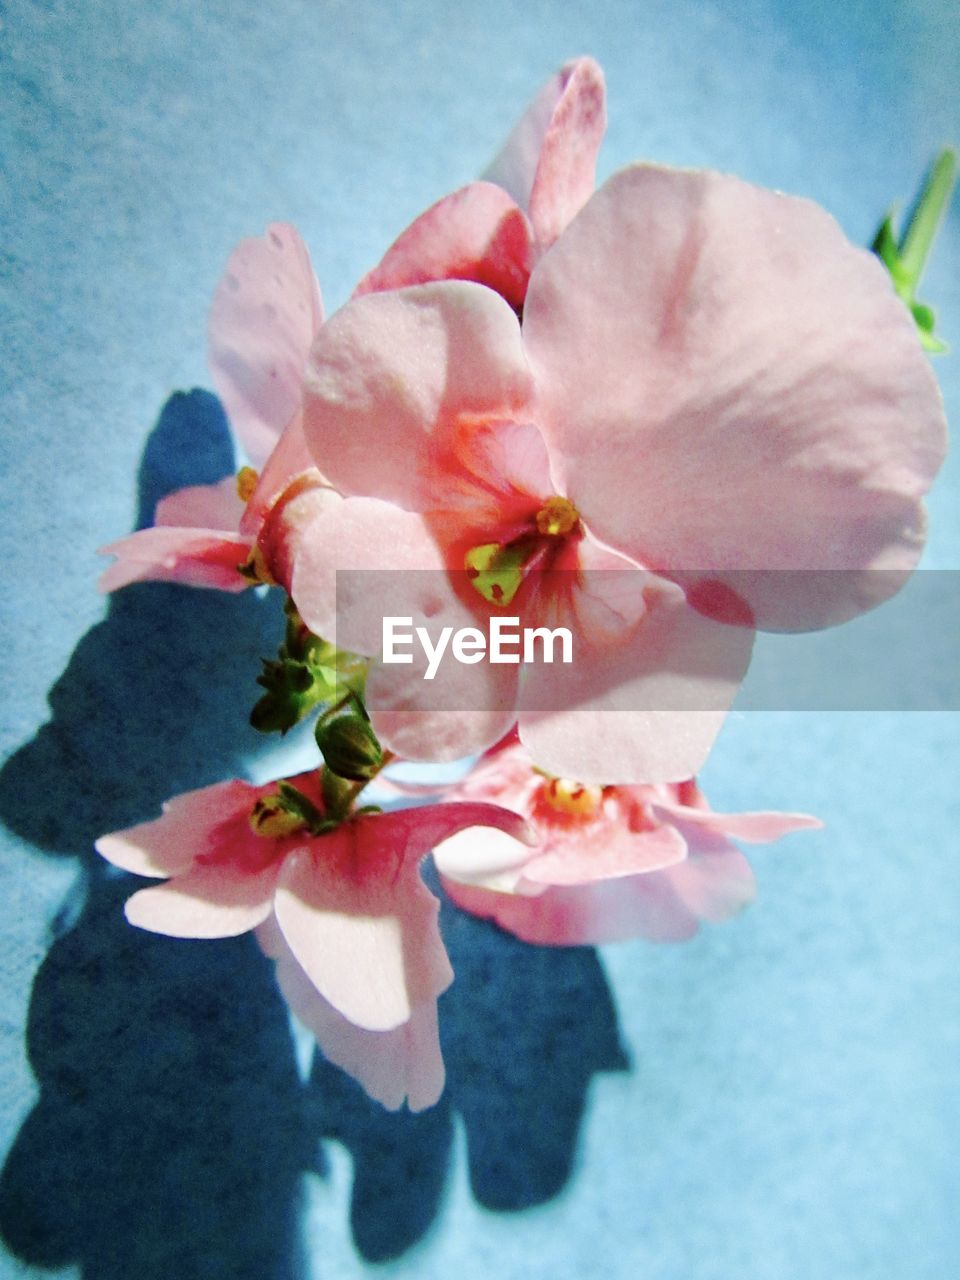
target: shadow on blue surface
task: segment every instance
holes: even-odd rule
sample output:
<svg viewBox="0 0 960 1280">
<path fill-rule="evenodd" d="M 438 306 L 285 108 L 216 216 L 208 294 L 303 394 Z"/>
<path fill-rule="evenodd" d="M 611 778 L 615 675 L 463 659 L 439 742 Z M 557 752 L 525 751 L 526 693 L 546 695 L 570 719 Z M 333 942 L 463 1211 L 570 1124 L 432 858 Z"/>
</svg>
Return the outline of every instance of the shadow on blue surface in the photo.
<svg viewBox="0 0 960 1280">
<path fill-rule="evenodd" d="M 589 1080 L 595 1072 L 626 1069 L 611 997 L 595 951 L 531 948 L 443 904 L 443 931 L 458 980 L 441 1002 L 449 1087 L 438 1106 L 421 1115 L 387 1113 L 318 1054 L 308 1083 L 299 1079 L 287 1017 L 268 965 L 251 938 L 186 944 L 129 928 L 121 908 L 135 882 L 112 872 L 91 850 L 95 836 L 151 816 L 169 795 L 241 773 L 257 741 L 238 711 L 251 699 L 258 656 L 273 651 L 281 625 L 276 600 L 141 583 L 112 597 L 106 619 L 83 638 L 49 696 L 52 717 L 0 772 L 0 815 L 12 829 L 44 852 L 81 859 L 81 882 L 55 925 L 56 938 L 33 983 L 26 1044 L 41 1096 L 19 1132 L 0 1176 L 0 1230 L 11 1251 L 31 1265 L 80 1264 L 85 1280 L 231 1278 L 290 1280 L 304 1273 L 298 1230 L 301 1173 L 324 1173 L 323 1138 L 341 1140 L 355 1160 L 350 1224 L 359 1253 L 372 1262 L 398 1256 L 427 1232 L 436 1215 L 447 1178 L 455 1109 L 465 1118 L 472 1190 L 482 1204 L 496 1210 L 520 1210 L 555 1196 L 570 1178 Z M 141 466 L 139 526 L 149 523 L 158 497 L 184 484 L 213 482 L 233 468 L 227 423 L 214 396 L 197 391 L 171 396 L 148 443 Z"/>
</svg>

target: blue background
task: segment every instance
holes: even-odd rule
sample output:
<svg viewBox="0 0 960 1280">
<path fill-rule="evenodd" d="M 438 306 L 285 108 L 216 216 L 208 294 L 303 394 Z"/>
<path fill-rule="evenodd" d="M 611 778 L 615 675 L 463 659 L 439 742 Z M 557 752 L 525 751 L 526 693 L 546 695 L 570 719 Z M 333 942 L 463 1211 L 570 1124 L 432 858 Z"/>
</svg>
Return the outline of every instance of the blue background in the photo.
<svg viewBox="0 0 960 1280">
<path fill-rule="evenodd" d="M 3 740 L 0 985 L 1 1276 L 43 1275 L 50 1266 L 87 1280 L 339 1277 L 495 1275 L 686 1280 L 945 1277 L 958 1269 L 957 1189 L 960 912 L 956 714 L 733 714 L 704 776 L 716 808 L 781 807 L 820 814 L 828 827 L 756 853 L 760 901 L 741 918 L 674 949 L 637 944 L 561 953 L 526 948 L 463 916 L 443 919 L 458 981 L 441 1002 L 450 1084 L 442 1105 L 420 1117 L 387 1116 L 292 1036 L 269 970 L 250 941 L 184 944 L 128 930 L 120 912 L 130 881 L 109 877 L 90 850 L 97 833 L 152 815 L 166 795 L 234 774 L 275 768 L 243 723 L 257 657 L 275 648 L 273 605 L 150 584 L 105 602 L 95 594 L 96 548 L 147 519 L 160 492 L 227 473 L 233 463 L 219 405 L 205 388 L 205 310 L 231 245 L 278 217 L 296 222 L 310 243 L 329 311 L 420 209 L 480 172 L 531 95 L 560 62 L 581 52 L 596 55 L 608 75 L 610 122 L 600 176 L 635 158 L 719 168 L 821 201 L 863 243 L 892 199 L 907 200 L 936 147 L 960 139 L 960 33 L 951 0 L 546 3 L 210 2 L 20 3 L 0 8 L 3 388 L 0 558 L 4 571 L 0 712 Z M 925 298 L 939 308 L 943 333 L 960 348 L 960 210 L 955 207 L 934 256 Z M 929 567 L 957 568 L 960 542 L 957 459 L 950 460 L 932 497 Z M 960 408 L 960 362 L 952 355 L 936 363 L 949 411 Z"/>
</svg>

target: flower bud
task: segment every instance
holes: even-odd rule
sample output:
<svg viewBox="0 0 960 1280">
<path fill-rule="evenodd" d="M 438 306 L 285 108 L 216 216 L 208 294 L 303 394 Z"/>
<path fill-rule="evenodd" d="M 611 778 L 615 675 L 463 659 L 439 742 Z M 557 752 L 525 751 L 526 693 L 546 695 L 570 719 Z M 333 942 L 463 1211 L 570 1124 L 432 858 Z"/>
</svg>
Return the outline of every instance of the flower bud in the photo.
<svg viewBox="0 0 960 1280">
<path fill-rule="evenodd" d="M 381 747 L 368 721 L 360 715 L 349 713 L 325 722 L 321 720 L 316 729 L 316 740 L 328 768 L 338 776 L 353 781 L 364 782 L 374 777 L 381 767 L 383 755 Z"/>
</svg>

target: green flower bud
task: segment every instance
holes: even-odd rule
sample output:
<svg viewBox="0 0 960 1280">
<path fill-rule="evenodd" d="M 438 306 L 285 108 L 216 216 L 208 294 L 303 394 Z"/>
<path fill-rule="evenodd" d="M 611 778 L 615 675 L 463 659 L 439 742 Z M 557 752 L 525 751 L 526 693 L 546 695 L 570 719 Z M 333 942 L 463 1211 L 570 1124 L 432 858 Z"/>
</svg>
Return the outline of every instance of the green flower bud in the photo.
<svg viewBox="0 0 960 1280">
<path fill-rule="evenodd" d="M 316 736 L 317 743 L 329 770 L 340 777 L 359 782 L 365 782 L 374 777 L 381 767 L 383 756 L 382 749 L 368 721 L 360 715 L 348 713 L 326 721 L 321 720 L 317 725 Z"/>
</svg>

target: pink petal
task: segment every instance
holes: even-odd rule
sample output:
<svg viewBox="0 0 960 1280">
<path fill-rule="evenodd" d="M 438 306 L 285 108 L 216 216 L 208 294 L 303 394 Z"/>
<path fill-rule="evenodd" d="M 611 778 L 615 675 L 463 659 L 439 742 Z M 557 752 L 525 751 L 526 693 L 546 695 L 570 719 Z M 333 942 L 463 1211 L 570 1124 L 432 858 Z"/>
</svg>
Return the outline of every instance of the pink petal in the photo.
<svg viewBox="0 0 960 1280">
<path fill-rule="evenodd" d="M 724 814 L 683 805 L 655 802 L 653 808 L 668 819 L 680 820 L 687 826 L 697 827 L 747 842 L 760 844 L 772 842 L 787 834 L 800 830 L 822 828 L 823 824 L 819 819 L 808 815 L 777 812 L 751 812 L 735 814 Z"/>
<path fill-rule="evenodd" d="M 710 922 L 721 922 L 737 914 L 754 899 L 756 891 L 755 877 L 747 860 L 737 849 L 700 854 L 693 853 L 684 863 L 672 868 L 665 874 L 669 876 L 672 890 L 697 919 Z"/>
<path fill-rule="evenodd" d="M 528 209 L 541 246 L 548 247 L 590 197 L 594 184 L 596 159 L 606 126 L 604 77 L 598 64 L 591 58 L 583 57 L 567 63 L 541 90 L 513 130 L 504 147 L 483 176 L 507 190 L 522 208 Z"/>
<path fill-rule="evenodd" d="M 444 1089 L 445 1073 L 440 1049 L 436 1002 L 415 1006 L 408 1021 L 390 1031 L 371 1031 L 352 1024 L 320 995 L 297 961 L 272 918 L 258 929 L 258 938 L 267 954 L 275 958 L 277 981 L 290 1008 L 304 1026 L 313 1033 L 325 1057 L 357 1080 L 369 1095 L 392 1111 L 407 1103 L 411 1111 L 420 1111 L 435 1104 Z M 272 932 L 265 942 L 265 930 Z"/>
<path fill-rule="evenodd" d="M 417 219 L 397 239 L 380 262 L 357 286 L 354 296 L 447 279 L 471 280 L 497 291 L 515 310 L 522 306 L 532 263 L 532 230 L 525 215 L 501 187 L 477 181 L 441 199 Z"/>
<path fill-rule="evenodd" d="M 264 520 L 274 504 L 296 479 L 308 473 L 320 478 L 308 449 L 303 433 L 302 415 L 298 410 L 290 420 L 264 466 L 240 523 L 241 531 L 254 537 L 258 534 Z"/>
<path fill-rule="evenodd" d="M 282 867 L 276 898 L 276 918 L 290 948 L 320 994 L 353 1024 L 371 1031 L 389 1031 L 409 1021 L 416 1006 L 434 1001 L 453 979 L 437 925 L 438 902 L 421 881 L 417 863 L 430 846 L 468 824 L 484 823 L 523 835 L 528 833 L 522 818 L 491 806 L 466 804 L 423 808 L 356 819 L 306 850 L 289 855 Z"/>
<path fill-rule="evenodd" d="M 100 549 L 100 554 L 114 555 L 118 558 L 100 577 L 97 588 L 107 594 L 137 581 L 165 581 L 235 592 L 243 591 L 250 583 L 237 571 L 250 552 L 250 540 L 240 535 L 199 528 L 176 528 L 159 526 L 138 531 Z"/>
<path fill-rule="evenodd" d="M 382 654 L 384 616 L 429 615 L 463 611 L 449 584 L 443 556 L 420 516 L 376 499 L 350 498 L 317 511 L 309 529 L 302 529 L 292 573 L 291 595 L 309 629 L 346 649 L 369 656 Z"/>
<path fill-rule="evenodd" d="M 353 299 L 324 326 L 311 351 L 306 380 L 303 432 L 318 467 L 342 493 L 384 498 L 412 511 L 438 506 L 447 488 L 444 452 L 463 420 L 530 420 L 531 386 L 516 317 L 501 297 L 477 284 L 449 281 Z"/>
<path fill-rule="evenodd" d="M 565 666 L 540 664 L 529 667 L 521 692 L 520 737 L 536 764 L 554 774 L 600 785 L 683 780 L 696 773 L 706 757 L 748 665 L 753 636 L 748 629 L 714 623 L 689 607 L 680 589 L 648 575 L 645 593 L 647 612 L 633 629 L 622 634 L 619 643 L 591 646 L 574 637 L 573 663 Z"/>
<path fill-rule="evenodd" d="M 765 191 L 727 176 L 636 166 L 618 173 L 598 192 L 532 274 L 524 315 L 524 336 L 541 395 L 540 421 L 564 488 L 600 539 L 664 573 L 709 571 L 713 579 L 745 570 L 891 570 L 868 578 L 849 571 L 811 583 L 807 574 L 761 572 L 739 588 L 760 626 L 803 629 L 848 616 L 897 587 L 897 573 L 910 571 L 923 545 L 923 496 L 943 458 L 945 427 L 939 393 L 911 321 L 878 260 L 847 242 L 832 218 L 812 203 Z"/>
<path fill-rule="evenodd" d="M 239 780 L 231 780 L 179 795 L 163 803 L 161 817 L 99 838 L 95 845 L 98 852 L 116 866 L 142 876 L 167 877 L 186 872 L 196 860 L 216 850 L 219 830 L 235 815 L 251 810 L 256 799 L 263 789 Z"/>
<path fill-rule="evenodd" d="M 266 517 L 257 542 L 271 576 L 289 592 L 296 563 L 305 549 L 320 550 L 316 545 L 318 529 L 324 515 L 342 503 L 340 496 L 323 481 L 317 471 L 304 473 L 288 487 L 276 502 Z"/>
<path fill-rule="evenodd" d="M 653 941 L 682 941 L 695 935 L 698 929 L 696 918 L 671 888 L 668 870 L 624 879 L 601 881 L 581 886 L 548 888 L 536 896 L 495 892 L 443 879 L 444 889 L 458 906 L 474 915 L 493 920 L 506 930 L 525 941 L 541 945 L 562 946 L 597 945 L 640 937 Z"/>
<path fill-rule="evenodd" d="M 572 828 L 565 838 L 552 841 L 546 852 L 534 855 L 523 869 L 524 879 L 534 884 L 572 886 L 654 872 L 683 861 L 687 854 L 687 846 L 681 834 L 670 825 L 639 832 L 630 831 L 622 822 L 600 823 L 596 830 Z"/>
<path fill-rule="evenodd" d="M 262 237 L 243 239 L 234 251 L 214 295 L 209 322 L 209 360 L 214 381 L 228 416 L 254 466 L 261 466 L 300 403 L 303 372 L 309 348 L 323 321 L 322 302 L 308 252 L 295 227 L 284 223 L 273 223 Z"/>
<path fill-rule="evenodd" d="M 219 531 L 237 533 L 244 510 L 244 504 L 238 496 L 235 476 L 231 475 L 215 484 L 192 486 L 171 493 L 158 502 L 154 518 L 154 525 Z"/>
<path fill-rule="evenodd" d="M 131 924 L 156 933 L 183 938 L 209 939 L 235 936 L 255 928 L 271 913 L 273 893 L 277 878 L 275 866 L 254 874 L 225 865 L 198 866 L 159 886 L 141 890 L 128 899 L 125 908 L 125 916 Z"/>
</svg>

